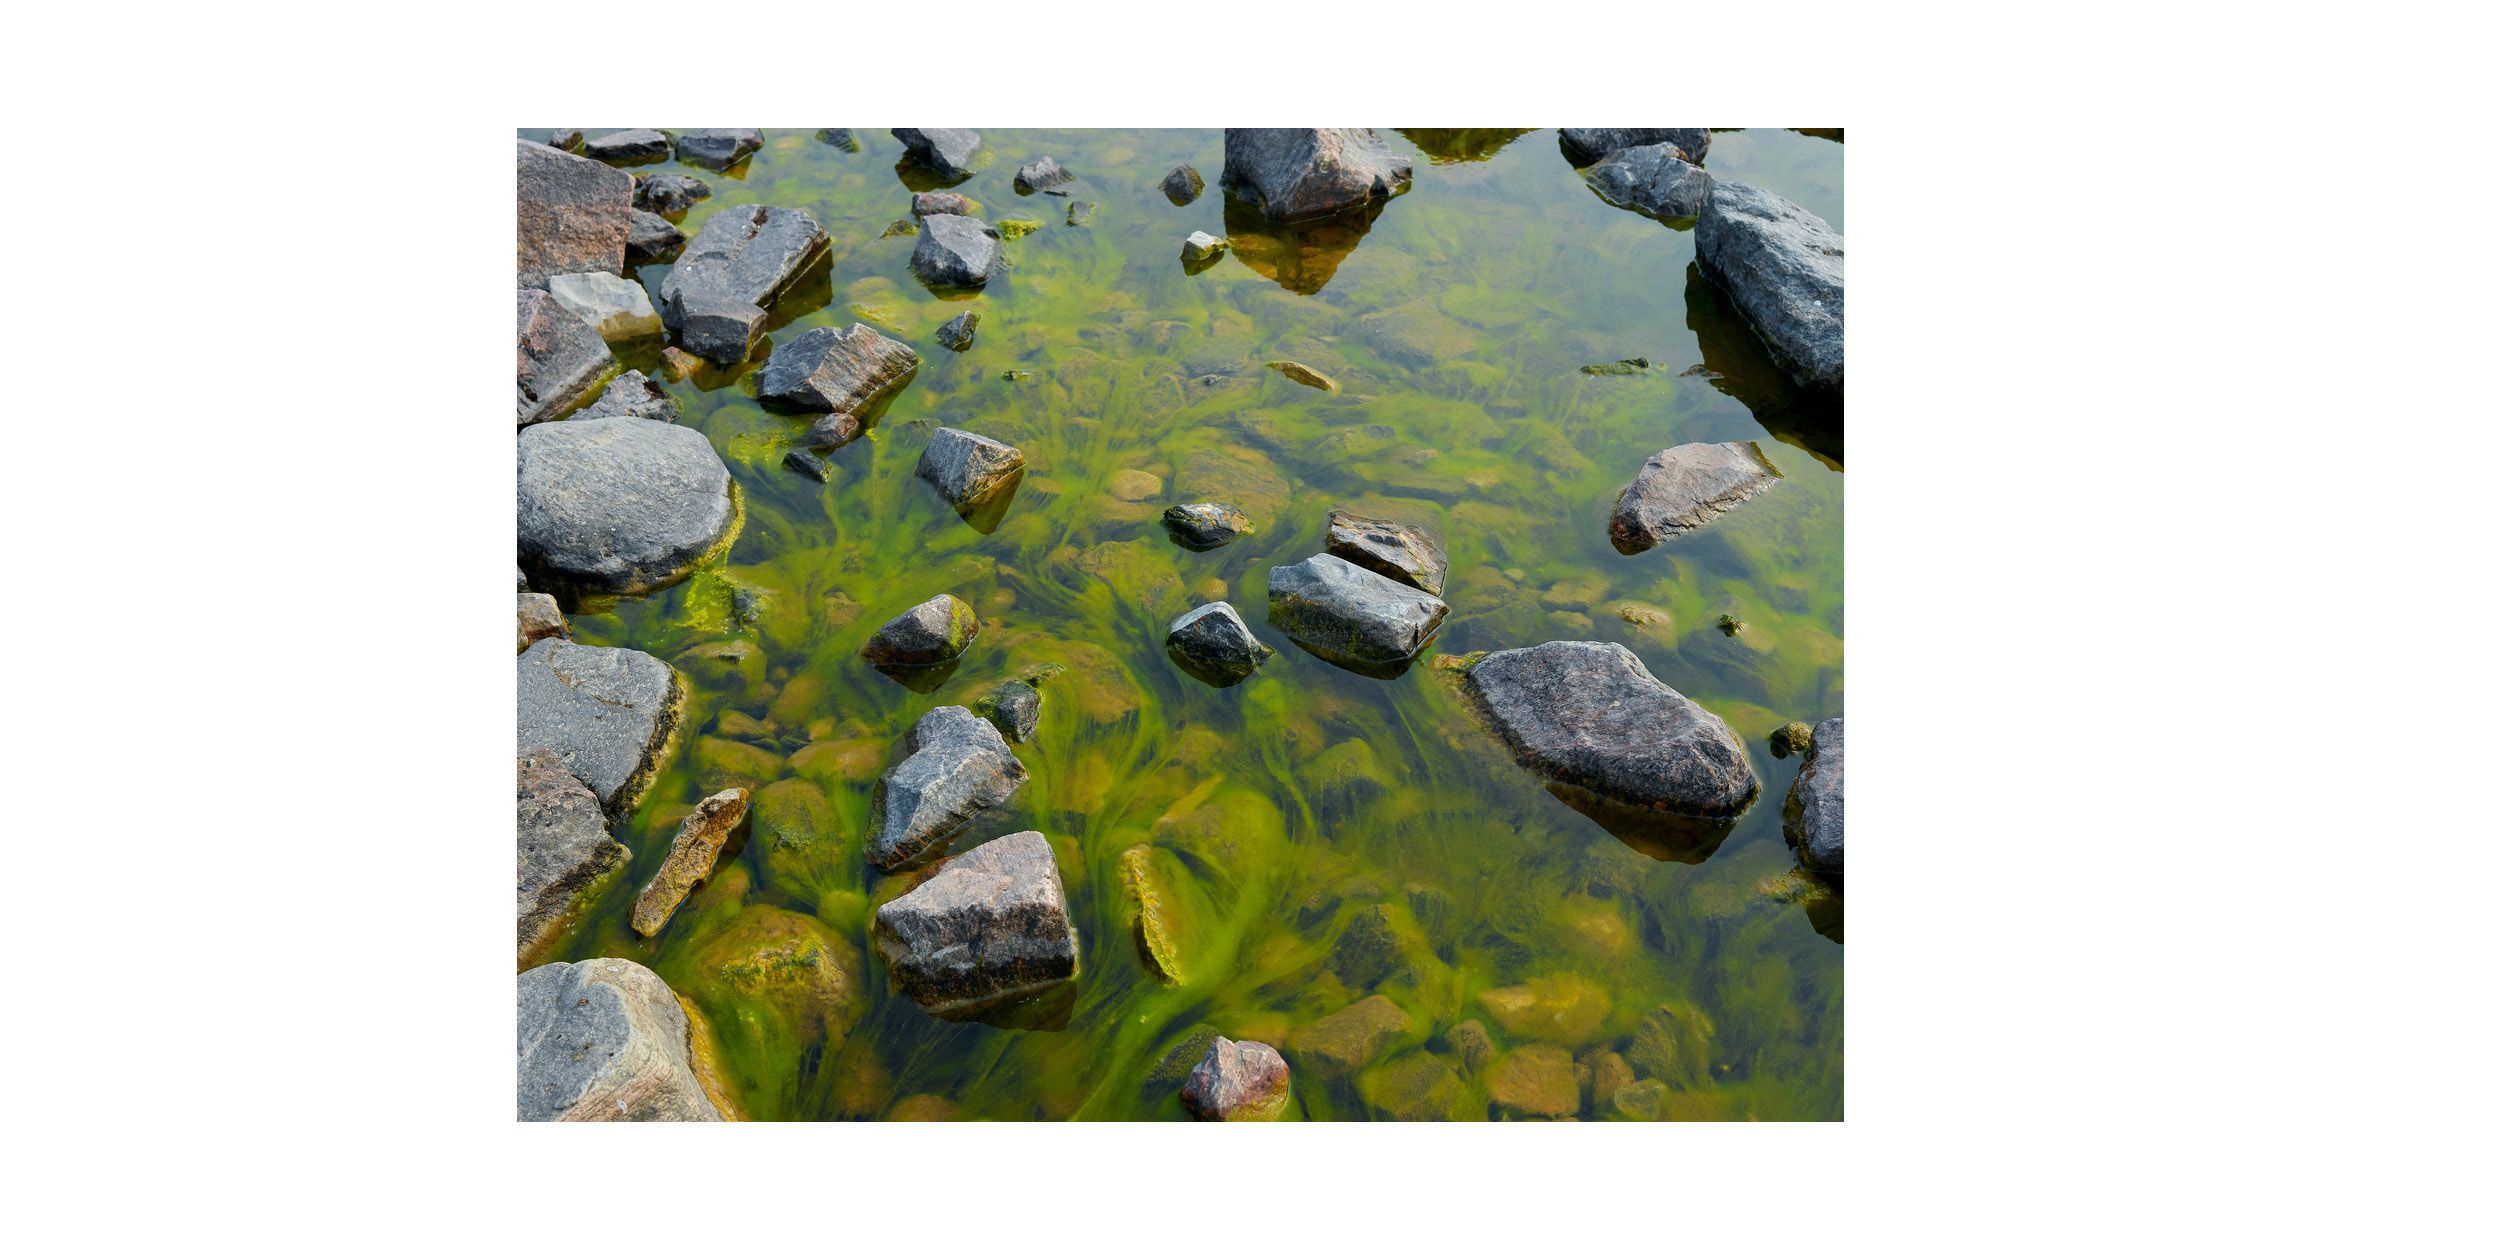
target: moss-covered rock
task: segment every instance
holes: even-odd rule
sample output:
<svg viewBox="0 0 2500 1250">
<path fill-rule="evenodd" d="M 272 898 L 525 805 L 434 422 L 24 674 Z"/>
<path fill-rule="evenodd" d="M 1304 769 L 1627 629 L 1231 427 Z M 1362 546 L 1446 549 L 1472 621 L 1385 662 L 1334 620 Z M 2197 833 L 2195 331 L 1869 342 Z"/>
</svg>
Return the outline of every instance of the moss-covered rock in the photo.
<svg viewBox="0 0 2500 1250">
<path fill-rule="evenodd" d="M 704 643 L 687 649 L 676 656 L 675 665 L 697 688 L 723 702 L 751 713 L 765 711 L 766 655 L 755 643 L 739 639 Z M 725 589 L 721 598 L 726 606 L 727 598 Z"/>
<path fill-rule="evenodd" d="M 1512 1118 L 1560 1119 L 1574 1117 L 1580 1109 L 1580 1090 L 1571 1054 L 1560 1045 L 1538 1041 L 1506 1054 L 1493 1067 L 1489 1083 L 1492 1106 Z"/>
<path fill-rule="evenodd" d="M 1386 794 L 1391 788 L 1370 742 L 1357 738 L 1337 743 L 1324 751 L 1303 770 L 1305 785 L 1333 809 L 1346 811 Z"/>
<path fill-rule="evenodd" d="M 1126 850 L 1119 859 L 1123 894 L 1134 914 L 1133 929 L 1140 953 L 1150 971 L 1168 984 L 1183 984 L 1187 978 L 1181 961 L 1178 911 L 1167 902 L 1169 889 L 1163 882 L 1172 872 L 1181 871 L 1166 851 L 1160 856 L 1166 863 L 1158 863 L 1157 849 L 1141 843 Z"/>
<path fill-rule="evenodd" d="M 1639 1077 L 1663 1081 L 1672 1090 L 1694 1090 L 1709 1084 L 1709 1060 L 1713 1029 L 1708 1017 L 1688 1005 L 1660 1005 L 1640 1019 L 1625 1055 Z"/>
<path fill-rule="evenodd" d="M 790 777 L 766 786 L 755 795 L 750 843 L 759 862 L 764 885 L 813 906 L 829 891 L 857 886 L 860 860 L 855 842 L 844 835 L 822 788 L 814 781 Z"/>
<path fill-rule="evenodd" d="M 711 930 L 663 959 L 664 976 L 699 1007 L 710 1024 L 728 1082 L 748 1114 L 764 1119 L 788 1118 L 805 1112 L 802 1080 L 819 1069 L 822 1056 L 838 1049 L 862 1012 L 860 957 L 857 949 L 810 916 L 751 903 L 716 921 Z"/>
<path fill-rule="evenodd" d="M 1507 1036 L 1575 1045 L 1590 1039 L 1612 1005 L 1603 990 L 1576 976 L 1562 974 L 1532 979 L 1526 984 L 1483 991 L 1476 999 Z"/>
<path fill-rule="evenodd" d="M 1449 1058 L 1416 1050 L 1362 1074 L 1356 1085 L 1364 1101 L 1388 1119 L 1407 1122 L 1454 1122 L 1481 1121 L 1485 1116 L 1485 1105 Z"/>
<path fill-rule="evenodd" d="M 1417 1026 L 1413 1017 L 1384 996 L 1375 995 L 1313 1021 L 1290 1034 L 1286 1052 L 1294 1064 L 1324 1076 L 1349 1074 L 1366 1066 L 1383 1053 L 1412 1038 Z"/>
<path fill-rule="evenodd" d="M 779 777 L 784 769 L 781 757 L 754 745 L 709 735 L 697 741 L 692 752 L 699 788 L 707 792 L 735 788 L 755 791 Z"/>
<path fill-rule="evenodd" d="M 792 754 L 788 762 L 791 771 L 824 787 L 871 782 L 884 769 L 887 747 L 883 743 L 865 738 L 845 738 L 838 740 L 812 742 Z"/>
</svg>

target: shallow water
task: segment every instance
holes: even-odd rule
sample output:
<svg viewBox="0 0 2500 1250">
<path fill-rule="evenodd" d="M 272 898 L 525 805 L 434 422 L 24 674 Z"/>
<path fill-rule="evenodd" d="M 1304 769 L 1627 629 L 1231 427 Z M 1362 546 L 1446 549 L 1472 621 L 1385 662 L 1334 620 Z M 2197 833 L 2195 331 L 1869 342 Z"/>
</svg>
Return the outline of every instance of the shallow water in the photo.
<svg viewBox="0 0 2500 1250">
<path fill-rule="evenodd" d="M 1773 758 L 1770 731 L 1843 712 L 1842 480 L 1837 419 L 1803 411 L 1698 282 L 1690 231 L 1607 205 L 1586 188 L 1549 130 L 1389 132 L 1416 178 L 1368 227 L 1276 232 L 1225 208 L 1220 131 L 987 131 L 989 165 L 952 189 L 1039 229 L 1004 246 L 1012 266 L 978 296 L 934 296 L 910 275 L 909 193 L 896 140 L 876 129 L 855 153 L 790 130 L 730 175 L 661 162 L 714 185 L 680 226 L 747 202 L 807 209 L 835 236 L 831 260 L 780 301 L 771 337 L 863 320 L 921 353 L 921 370 L 821 486 L 780 464 L 807 421 L 764 412 L 742 383 L 765 356 L 670 387 L 731 466 L 745 527 L 722 560 L 648 598 L 568 603 L 576 642 L 643 649 L 675 662 L 693 687 L 675 753 L 620 836 L 634 856 L 548 958 L 626 957 L 651 966 L 700 1011 L 743 1111 L 752 1118 L 1182 1118 L 1166 1055 L 1201 1028 L 1279 1043 L 1312 1019 L 1379 992 L 1414 1017 L 1408 1035 L 1357 1075 L 1295 1070 L 1291 1118 L 1486 1117 L 1509 1058 L 1445 1079 L 1414 1055 L 1457 1056 L 1452 1027 L 1479 1019 L 1503 1054 L 1550 1042 L 1594 1066 L 1615 1050 L 1664 1081 L 1670 1118 L 1831 1119 L 1843 1113 L 1839 901 L 1799 902 L 1779 809 L 1800 760 Z M 1425 658 L 1577 638 L 1624 643 L 1662 680 L 1721 715 L 1752 749 L 1762 795 L 1715 846 L 1619 837 L 1556 799 L 1476 728 L 1428 661 L 1383 681 L 1308 655 L 1266 623 L 1266 570 L 1323 550 L 1324 514 L 1335 505 L 1435 527 L 1450 553 L 1449 620 Z M 1048 661 L 1040 732 L 1016 750 L 1032 776 L 1011 807 L 978 820 L 951 849 L 1032 827 L 1056 845 L 1082 947 L 1078 988 L 1056 1029 L 939 1022 L 889 990 L 865 939 L 871 909 L 909 885 L 860 861 L 872 785 L 915 718 Z M 1755 440 L 1787 480 L 1693 535 L 1627 558 L 1606 541 L 1608 507 L 1647 455 L 1680 442 Z M 754 827 L 654 940 L 635 938 L 625 918 L 690 803 L 716 787 L 792 779 L 824 793 L 824 834 L 805 842 Z M 993 533 L 959 520 L 911 473 L 929 428 L 957 425 L 1022 448 L 1029 471 Z M 868 668 L 855 653 L 879 622 L 940 591 L 974 604 L 983 634 L 940 688 L 918 694 Z M 1789 130 L 1718 133 L 1705 167 L 1780 192 L 1843 230 L 1840 143 Z M 1216 690 L 1175 668 L 1161 642 L 1172 617 L 1221 596 L 1279 653 L 1247 683 Z M 1123 883 L 1122 852 L 1149 843 L 1178 944 L 1179 985 L 1148 971 Z M 1242 506 L 1258 532 L 1219 550 L 1192 554 L 1165 538 L 1162 508 L 1205 498 Z M 1016 166 L 1047 154 L 1079 176 L 1070 197 L 1015 194 Z M 1234 236 L 1235 251 L 1194 276 L 1178 260 L 1190 230 Z M 1209 181 L 1205 197 L 1175 208 L 1157 184 L 1184 159 Z M 935 327 L 966 308 L 981 313 L 976 344 L 960 356 L 937 345 Z M 1262 366 L 1289 358 L 1335 378 L 1342 390 L 1322 393 Z M 1131 501 L 1109 490 L 1124 469 L 1153 474 L 1161 489 Z M 687 652 L 729 639 L 761 649 L 743 666 Z M 656 378 L 657 340 L 618 351 Z M 1625 377 L 1582 370 L 1633 356 L 1650 363 Z M 1071 199 L 1094 203 L 1089 226 L 1066 225 Z M 637 272 L 656 299 L 665 264 Z M 1706 357 L 1721 379 L 1677 375 Z"/>
</svg>

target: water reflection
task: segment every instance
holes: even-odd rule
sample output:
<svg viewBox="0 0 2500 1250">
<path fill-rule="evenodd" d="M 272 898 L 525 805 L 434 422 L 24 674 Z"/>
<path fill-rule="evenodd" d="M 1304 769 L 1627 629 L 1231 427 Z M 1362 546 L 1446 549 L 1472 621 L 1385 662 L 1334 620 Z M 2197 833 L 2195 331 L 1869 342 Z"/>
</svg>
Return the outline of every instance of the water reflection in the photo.
<svg viewBox="0 0 2500 1250">
<path fill-rule="evenodd" d="M 1534 128 L 1519 129 L 1433 129 L 1401 128 L 1395 131 L 1412 144 L 1435 165 L 1441 165 L 1489 160 L 1512 141 L 1533 132 Z"/>
<path fill-rule="evenodd" d="M 1736 828 L 1739 818 L 1702 818 L 1682 816 L 1626 805 L 1569 785 L 1548 782 L 1546 790 L 1566 806 L 1591 820 L 1630 848 L 1650 858 L 1665 862 L 1700 864 L 1707 860 Z"/>
<path fill-rule="evenodd" d="M 903 186 L 914 193 L 945 190 L 966 182 L 982 171 L 978 169 L 951 178 L 933 170 L 906 154 L 894 164 L 894 173 Z"/>
<path fill-rule="evenodd" d="M 887 664 L 871 664 L 876 671 L 917 694 L 931 694 L 941 687 L 960 668 L 961 658 L 927 666 L 907 666 Z"/>
<path fill-rule="evenodd" d="M 1255 272 L 1296 293 L 1310 296 L 1324 288 L 1392 201 L 1382 198 L 1331 216 L 1288 224 L 1271 222 L 1255 208 L 1228 194 L 1225 203 L 1225 226 L 1233 254 Z"/>
<path fill-rule="evenodd" d="M 1806 450 L 1833 470 L 1842 469 L 1843 435 L 1842 405 L 1824 394 L 1800 387 L 1770 353 L 1753 328 L 1722 291 L 1706 278 L 1697 263 L 1688 264 L 1685 293 L 1686 323 L 1699 342 L 1705 367 L 1721 376 L 1709 380 L 1712 386 L 1745 404 L 1761 424 L 1780 441 Z"/>
</svg>

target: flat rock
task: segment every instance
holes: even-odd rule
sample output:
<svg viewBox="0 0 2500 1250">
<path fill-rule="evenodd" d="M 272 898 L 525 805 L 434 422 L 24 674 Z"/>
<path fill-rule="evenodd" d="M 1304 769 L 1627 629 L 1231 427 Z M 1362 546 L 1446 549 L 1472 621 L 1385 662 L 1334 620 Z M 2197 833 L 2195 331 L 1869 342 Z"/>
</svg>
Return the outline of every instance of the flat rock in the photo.
<svg viewBox="0 0 2500 1250">
<path fill-rule="evenodd" d="M 1161 186 L 1168 199 L 1177 206 L 1184 206 L 1193 202 L 1202 194 L 1205 186 L 1202 176 L 1190 164 L 1184 163 L 1174 167 L 1163 179 Z"/>
<path fill-rule="evenodd" d="M 583 146 L 585 156 L 602 161 L 637 161 L 665 157 L 671 144 L 668 135 L 655 129 L 638 128 L 620 131 L 587 139 Z"/>
<path fill-rule="evenodd" d="M 1327 553 L 1363 568 L 1437 596 L 1443 588 L 1447 574 L 1447 556 L 1440 542 L 1421 527 L 1367 517 L 1340 508 L 1329 511 L 1326 544 Z"/>
<path fill-rule="evenodd" d="M 649 420 L 563 421 L 531 426 L 517 440 L 517 523 L 520 562 L 535 585 L 559 584 L 614 594 L 635 594 L 672 584 L 731 537 L 737 520 L 726 467 L 703 434 L 689 427 Z"/>
<path fill-rule="evenodd" d="M 1167 630 L 1166 647 L 1184 667 L 1217 685 L 1230 685 L 1244 679 L 1274 655 L 1273 649 L 1258 641 L 1232 604 L 1221 601 L 1200 606 L 1173 620 Z"/>
<path fill-rule="evenodd" d="M 673 253 L 683 244 L 687 237 L 675 224 L 656 214 L 635 209 L 631 214 L 624 252 L 627 259 L 639 263 L 660 259 Z"/>
<path fill-rule="evenodd" d="M 672 215 L 685 212 L 698 202 L 712 196 L 712 187 L 701 179 L 675 174 L 656 174 L 636 180 L 633 208 L 655 214 Z"/>
<path fill-rule="evenodd" d="M 1019 168 L 1014 181 L 1015 188 L 1020 193 L 1048 192 L 1074 181 L 1074 177 L 1049 156 L 1044 156 Z"/>
<path fill-rule="evenodd" d="M 873 664 L 896 665 L 934 665 L 950 660 L 961 654 L 979 636 L 980 624 L 970 605 L 950 594 L 939 594 L 888 620 L 863 646 L 861 656 Z"/>
<path fill-rule="evenodd" d="M 1828 224 L 1790 201 L 1750 184 L 1714 181 L 1695 225 L 1695 250 L 1703 273 L 1723 289 L 1795 380 L 1803 387 L 1835 395 L 1844 389 L 1844 240 Z"/>
<path fill-rule="evenodd" d="M 1023 471 L 1025 461 L 1022 451 L 995 440 L 957 428 L 941 427 L 933 432 L 916 465 L 915 475 L 934 486 L 942 498 L 959 512 L 976 509 Z"/>
<path fill-rule="evenodd" d="M 631 649 L 584 646 L 560 639 L 541 639 L 517 657 L 517 755 L 542 748 L 553 753 L 565 769 L 584 782 L 611 813 L 628 809 L 660 765 L 660 755 L 682 712 L 686 687 L 673 668 L 655 657 Z"/>
<path fill-rule="evenodd" d="M 809 412 L 854 412 L 908 381 L 921 362 L 913 349 L 856 322 L 843 331 L 824 326 L 812 329 L 779 346 L 757 375 L 756 390 L 761 399 Z"/>
<path fill-rule="evenodd" d="M 575 902 L 631 857 L 629 851 L 609 836 L 600 799 L 581 780 L 570 774 L 552 751 L 542 747 L 521 752 L 517 761 L 516 854 L 517 956 L 525 964 L 553 943 Z"/>
<path fill-rule="evenodd" d="M 915 723 L 906 739 L 907 758 L 879 778 L 875 791 L 866 856 L 870 864 L 889 871 L 919 856 L 979 813 L 1009 801 L 1028 776 L 994 725 L 961 706 L 936 707 Z"/>
<path fill-rule="evenodd" d="M 1337 1012 L 1318 1018 L 1289 1036 L 1288 1047 L 1297 1063 L 1325 1076 L 1348 1074 L 1365 1066 L 1382 1053 L 1390 1043 L 1413 1029 L 1412 1017 L 1388 998 L 1375 994 Z"/>
<path fill-rule="evenodd" d="M 1647 459 L 1633 481 L 1619 492 L 1609 524 L 1609 539 L 1619 552 L 1633 555 L 1698 528 L 1776 484 L 1782 476 L 1762 455 L 1758 447 L 1750 443 L 1690 444 L 1665 449 Z"/>
<path fill-rule="evenodd" d="M 1583 165 L 1595 162 L 1614 152 L 1630 147 L 1668 144 L 1676 148 L 1684 160 L 1697 164 L 1706 158 L 1711 136 L 1707 128 L 1563 128 L 1559 134 L 1575 162 Z"/>
<path fill-rule="evenodd" d="M 810 214 L 798 209 L 748 204 L 725 207 L 708 218 L 663 280 L 660 293 L 663 317 L 675 328 L 675 308 L 689 292 L 705 291 L 759 307 L 766 306 L 831 246 L 829 236 Z"/>
<path fill-rule="evenodd" d="M 527 426 L 555 417 L 581 398 L 613 363 L 613 356 L 598 332 L 544 291 L 525 288 L 517 290 L 516 367 L 516 425 Z"/>
<path fill-rule="evenodd" d="M 986 284 L 997 268 L 1001 256 L 998 231 L 977 218 L 948 214 L 925 217 L 910 262 L 913 273 L 928 285 L 944 288 L 978 287 Z"/>
<path fill-rule="evenodd" d="M 1189 264 L 1202 263 L 1221 254 L 1227 246 L 1225 240 L 1201 231 L 1194 231 L 1185 239 L 1181 255 L 1183 262 Z"/>
<path fill-rule="evenodd" d="M 604 341 L 615 342 L 663 333 L 662 323 L 641 283 L 604 273 L 576 273 L 550 276 L 547 288 L 550 297 L 590 326 Z"/>
<path fill-rule="evenodd" d="M 977 205 L 966 196 L 957 192 L 915 192 L 912 201 L 913 216 L 923 218 L 935 215 L 977 215 Z"/>
<path fill-rule="evenodd" d="M 571 421 L 613 418 L 637 418 L 673 423 L 682 410 L 679 401 L 656 381 L 637 371 L 628 371 L 611 381 L 595 402 L 573 415 Z"/>
<path fill-rule="evenodd" d="M 1411 182 L 1412 162 L 1393 153 L 1373 128 L 1227 128 L 1222 185 L 1271 221 L 1288 222 L 1323 216 L 1397 194 Z"/>
<path fill-rule="evenodd" d="M 876 911 L 873 938 L 895 988 L 941 1017 L 966 1015 L 1073 980 L 1079 969 L 1077 944 L 1056 859 L 1044 834 L 1028 830 L 992 841 L 945 862 L 929 880 Z"/>
<path fill-rule="evenodd" d="M 982 145 L 982 138 L 977 131 L 968 129 L 925 128 L 893 128 L 889 132 L 903 144 L 912 159 L 944 177 L 960 177 L 973 172 L 973 162 Z"/>
<path fill-rule="evenodd" d="M 1466 670 L 1462 681 L 1472 701 L 1519 763 L 1541 776 L 1621 804 L 1685 816 L 1722 818 L 1740 812 L 1759 787 L 1742 744 L 1721 719 L 1656 679 L 1632 652 L 1614 643 L 1560 641 L 1487 655 Z"/>
<path fill-rule="evenodd" d="M 678 160 L 716 170 L 725 170 L 762 148 L 764 140 L 759 130 L 749 128 L 709 128 L 683 132 L 676 137 L 675 150 Z"/>
<path fill-rule="evenodd" d="M 727 839 L 747 815 L 748 791 L 732 787 L 704 798 L 684 817 L 666 858 L 638 895 L 630 919 L 636 934 L 648 938 L 661 930 L 690 890 L 709 876 Z"/>
<path fill-rule="evenodd" d="M 1324 553 L 1272 571 L 1268 579 L 1269 621 L 1315 651 L 1374 664 L 1387 664 L 1411 658 L 1429 640 L 1449 611 L 1442 599 Z"/>
<path fill-rule="evenodd" d="M 1612 203 L 1660 217 L 1695 217 L 1701 210 L 1712 182 L 1708 173 L 1682 159 L 1680 149 L 1669 143 L 1624 148 L 1609 154 L 1588 171 L 1589 184 Z"/>
<path fill-rule="evenodd" d="M 1202 502 L 1190 504 L 1173 505 L 1162 514 L 1166 526 L 1188 546 L 1196 550 L 1209 550 L 1256 531 L 1256 526 L 1242 510 L 1229 504 Z"/>
<path fill-rule="evenodd" d="M 669 308 L 682 348 L 718 366 L 733 367 L 744 361 L 762 335 L 768 315 L 763 308 L 717 291 L 699 288 L 679 291 Z"/>
<path fill-rule="evenodd" d="M 937 330 L 937 337 L 942 346 L 957 352 L 968 350 L 973 344 L 979 320 L 978 312 L 965 311 L 945 323 Z"/>
<path fill-rule="evenodd" d="M 551 637 L 569 639 L 569 626 L 551 595 L 521 592 L 517 596 L 517 621 L 518 639 L 517 654 L 542 638 Z"/>
<path fill-rule="evenodd" d="M 1236 1043 L 1219 1036 L 1210 1043 L 1203 1059 L 1192 1069 L 1179 1092 L 1183 1105 L 1196 1120 L 1264 1122 L 1279 1120 L 1286 1110 L 1290 1089 L 1289 1068 L 1282 1056 L 1270 1046 L 1254 1041 Z"/>
<path fill-rule="evenodd" d="M 631 176 L 600 163 L 537 143 L 517 143 L 517 281 L 521 287 L 543 287 L 549 274 L 578 272 L 621 273 L 629 230 L 633 184 Z"/>
<path fill-rule="evenodd" d="M 1784 804 L 1783 825 L 1785 838 L 1809 868 L 1838 876 L 1843 870 L 1844 795 L 1843 778 L 1843 718 L 1835 717 L 1816 725 L 1808 744 L 1805 762 L 1791 787 Z"/>
<path fill-rule="evenodd" d="M 691 1067 L 688 1020 L 674 993 L 654 972 L 628 960 L 605 958 L 543 965 L 520 974 L 516 979 L 517 1055 L 516 1090 L 519 1121 L 720 1121 L 724 1116 L 704 1092 Z"/>
</svg>

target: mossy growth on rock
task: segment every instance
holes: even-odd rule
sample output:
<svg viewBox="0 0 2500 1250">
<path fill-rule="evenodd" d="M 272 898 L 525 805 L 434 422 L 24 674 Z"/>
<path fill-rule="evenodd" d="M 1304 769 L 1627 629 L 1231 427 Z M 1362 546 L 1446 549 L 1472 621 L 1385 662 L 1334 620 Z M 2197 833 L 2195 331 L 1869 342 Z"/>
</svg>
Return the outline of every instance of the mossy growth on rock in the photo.
<svg viewBox="0 0 2500 1250">
<path fill-rule="evenodd" d="M 700 1009 L 709 1023 L 722 1072 L 738 1103 L 748 1114 L 767 1119 L 789 1116 L 819 1100 L 823 1057 L 839 1049 L 864 1008 L 859 950 L 815 918 L 774 907 L 749 904 L 692 916 L 693 923 L 654 969 Z"/>
</svg>

